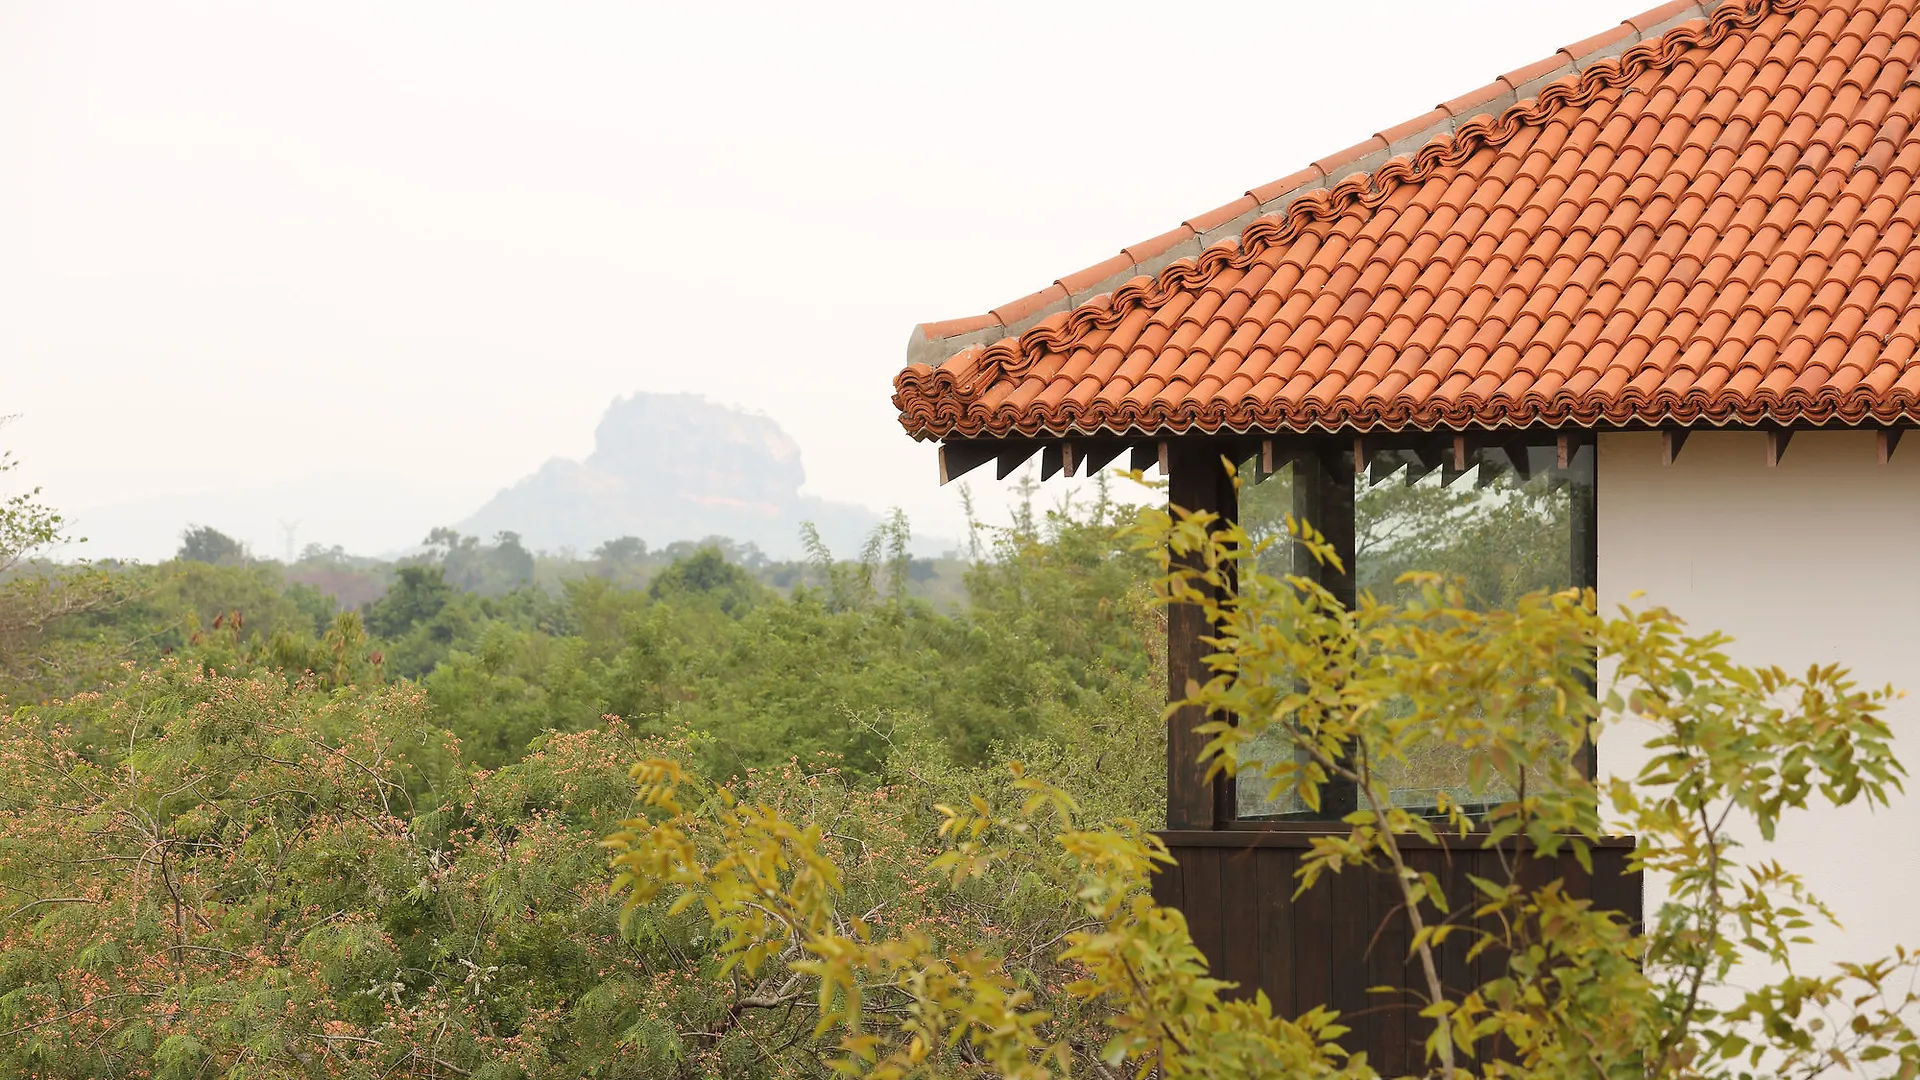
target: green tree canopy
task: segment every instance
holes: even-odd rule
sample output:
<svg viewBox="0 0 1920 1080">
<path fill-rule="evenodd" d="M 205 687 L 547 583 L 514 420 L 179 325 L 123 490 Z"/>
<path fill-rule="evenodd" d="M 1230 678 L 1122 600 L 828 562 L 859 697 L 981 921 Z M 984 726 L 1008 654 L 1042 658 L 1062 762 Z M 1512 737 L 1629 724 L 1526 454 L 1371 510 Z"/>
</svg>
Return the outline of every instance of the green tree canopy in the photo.
<svg viewBox="0 0 1920 1080">
<path fill-rule="evenodd" d="M 675 598 L 700 597 L 715 604 L 728 615 L 742 614 L 766 597 L 766 589 L 745 569 L 728 561 L 717 546 L 700 547 L 689 555 L 679 558 L 652 580 L 647 594 L 657 601 Z"/>
<path fill-rule="evenodd" d="M 210 526 L 197 525 L 188 527 L 181 535 L 181 544 L 176 555 L 179 560 L 219 565 L 238 564 L 246 559 L 245 545 Z"/>
<path fill-rule="evenodd" d="M 399 638 L 441 614 L 455 597 L 455 590 L 446 580 L 445 572 L 440 566 L 402 566 L 396 573 L 395 581 L 384 596 L 369 606 L 365 617 L 369 630 L 383 637 Z"/>
</svg>

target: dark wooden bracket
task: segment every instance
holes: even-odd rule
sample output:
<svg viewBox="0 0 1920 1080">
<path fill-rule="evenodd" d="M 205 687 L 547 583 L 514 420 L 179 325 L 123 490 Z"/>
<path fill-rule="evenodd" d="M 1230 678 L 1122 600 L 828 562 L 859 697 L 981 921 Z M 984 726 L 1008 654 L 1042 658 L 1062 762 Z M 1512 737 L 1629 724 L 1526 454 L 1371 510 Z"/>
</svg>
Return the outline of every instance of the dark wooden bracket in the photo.
<svg viewBox="0 0 1920 1080">
<path fill-rule="evenodd" d="M 1500 475 L 1508 470 L 1510 466 L 1501 464 L 1497 461 L 1490 461 L 1483 455 L 1480 461 L 1474 485 L 1476 489 L 1482 489 L 1491 485 Z"/>
<path fill-rule="evenodd" d="M 1042 447 L 1040 457 L 1040 479 L 1044 481 L 1062 473 L 1064 467 L 1067 475 L 1071 475 L 1065 446 L 1061 444 L 1050 444 Z"/>
<path fill-rule="evenodd" d="M 940 483 L 944 485 L 999 456 L 1002 447 L 992 443 L 949 443 L 939 446 Z"/>
<path fill-rule="evenodd" d="M 1375 454 L 1370 457 L 1369 462 L 1364 471 L 1369 487 L 1383 482 L 1399 470 L 1404 463 L 1399 460 L 1397 455 L 1387 455 Z"/>
<path fill-rule="evenodd" d="M 1523 484 L 1532 479 L 1531 457 L 1527 440 L 1523 437 L 1508 441 L 1502 446 L 1502 450 L 1516 475 Z"/>
<path fill-rule="evenodd" d="M 999 455 L 996 466 L 996 477 L 1004 480 L 1035 454 L 1040 448 L 1040 444 L 1029 443 L 1027 444 L 1014 444 L 1003 449 Z"/>
<path fill-rule="evenodd" d="M 1087 438 L 1047 439 L 1012 438 L 1001 440 L 954 440 L 938 447 L 940 483 L 945 485 L 990 462 L 996 463 L 996 478 L 1005 479 L 1036 455 L 1040 455 L 1041 480 L 1058 476 L 1094 476 L 1124 454 L 1133 451 L 1132 467 L 1141 470 L 1164 464 L 1163 441 L 1104 436 Z"/>
<path fill-rule="evenodd" d="M 1105 469 L 1110 463 L 1125 453 L 1128 447 L 1125 442 L 1113 442 L 1111 443 L 1097 443 L 1088 449 L 1084 465 L 1086 475 L 1093 476 Z"/>
<path fill-rule="evenodd" d="M 1143 473 L 1149 469 L 1159 467 L 1162 476 L 1169 476 L 1169 440 L 1159 440 L 1150 442 L 1132 444 L 1131 449 L 1130 466 L 1135 471 Z"/>
<path fill-rule="evenodd" d="M 1412 461 L 1408 464 L 1405 482 L 1406 486 L 1411 486 L 1443 465 L 1444 455 L 1435 446 L 1427 445 L 1413 449 L 1411 453 Z"/>
<path fill-rule="evenodd" d="M 1904 429 L 1896 426 L 1881 428 L 1876 433 L 1877 455 L 1879 463 L 1883 465 L 1889 464 L 1892 456 L 1900 442 Z"/>
<path fill-rule="evenodd" d="M 1043 481 L 1057 475 L 1073 476 L 1082 457 L 1078 446 L 1072 441 L 1064 441 L 1058 444 L 1050 444 L 1043 447 L 1041 457 L 1041 477 Z"/>
</svg>

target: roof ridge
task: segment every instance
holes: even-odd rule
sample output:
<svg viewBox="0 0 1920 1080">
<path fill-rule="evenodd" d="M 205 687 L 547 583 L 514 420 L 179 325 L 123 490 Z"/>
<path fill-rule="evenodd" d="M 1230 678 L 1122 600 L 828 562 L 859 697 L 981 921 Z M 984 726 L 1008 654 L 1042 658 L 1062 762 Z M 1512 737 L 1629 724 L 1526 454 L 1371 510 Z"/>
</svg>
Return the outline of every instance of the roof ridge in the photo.
<svg viewBox="0 0 1920 1080">
<path fill-rule="evenodd" d="M 1686 52 L 1717 46 L 1732 34 L 1755 27 L 1769 15 L 1795 12 L 1808 0 L 1722 0 L 1703 21 L 1687 21 L 1544 86 L 1534 98 L 1516 101 L 1496 116 L 1484 113 L 1459 124 L 1453 132 L 1440 131 L 1413 153 L 1387 160 L 1370 172 L 1357 171 L 1326 188 L 1281 192 L 1293 195 L 1281 209 L 1255 218 L 1236 236 L 1228 236 L 1191 257 L 1173 260 L 1141 284 L 1137 276 L 1103 298 L 1096 296 L 1045 317 L 1018 335 L 962 348 L 937 365 L 912 363 L 896 377 L 894 403 L 907 421 L 909 399 L 920 398 L 923 410 L 942 397 L 968 401 L 993 377 L 1019 377 L 1048 352 L 1070 348 L 1091 333 L 1116 326 L 1129 311 L 1161 305 L 1180 290 L 1202 289 L 1224 271 L 1244 269 L 1266 249 L 1292 241 L 1306 226 L 1330 220 L 1354 209 L 1375 210 L 1404 185 L 1422 182 L 1438 170 L 1461 165 L 1477 151 L 1506 144 L 1528 126 L 1540 124 L 1561 109 L 1588 105 L 1603 92 L 1619 89 L 1650 70 L 1671 68 Z M 997 308 L 995 314 L 938 325 L 955 327 L 954 339 L 1005 326 Z M 1673 2 L 1640 18 L 1698 9 L 1691 3 Z M 1053 302 L 1068 299 L 1063 280 L 1028 301 L 1059 291 Z M 1386 149 L 1381 135 L 1382 147 L 1349 158 L 1344 154 L 1333 156 L 1355 164 Z M 1069 278 L 1082 278 L 1129 256 L 1125 253 Z M 1514 73 L 1530 73 L 1550 61 L 1542 61 Z"/>
</svg>

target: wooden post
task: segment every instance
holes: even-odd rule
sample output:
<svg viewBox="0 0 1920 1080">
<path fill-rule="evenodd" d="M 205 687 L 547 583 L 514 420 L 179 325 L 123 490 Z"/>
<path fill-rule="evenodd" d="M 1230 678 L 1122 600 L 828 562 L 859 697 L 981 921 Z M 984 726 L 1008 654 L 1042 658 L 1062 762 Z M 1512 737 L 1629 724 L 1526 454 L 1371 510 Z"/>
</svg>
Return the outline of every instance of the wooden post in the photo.
<svg viewBox="0 0 1920 1080">
<path fill-rule="evenodd" d="M 1355 525 L 1354 520 L 1354 468 L 1344 450 L 1305 451 L 1293 457 L 1293 516 L 1318 529 L 1339 553 L 1344 569 L 1316 564 L 1304 550 L 1295 547 L 1294 573 L 1315 579 L 1351 609 L 1357 602 L 1354 574 Z"/>
<path fill-rule="evenodd" d="M 1597 589 L 1597 560 L 1598 556 L 1596 506 L 1597 441 L 1571 445 L 1566 452 L 1569 479 L 1571 548 L 1570 556 L 1571 586 L 1582 589 Z"/>
<path fill-rule="evenodd" d="M 1293 512 L 1295 517 L 1319 530 L 1340 556 L 1341 568 L 1319 564 L 1302 548 L 1294 548 L 1294 573 L 1317 581 L 1350 609 L 1357 605 L 1355 514 L 1354 496 L 1356 469 L 1349 450 L 1328 448 L 1303 452 L 1293 458 Z M 1321 790 L 1321 816 L 1337 820 L 1357 808 L 1357 789 L 1343 781 L 1332 781 Z"/>
<path fill-rule="evenodd" d="M 1598 449 L 1597 437 L 1577 442 L 1563 442 L 1566 473 L 1569 481 L 1570 583 L 1574 588 L 1595 590 L 1597 599 L 1597 568 L 1598 556 L 1596 484 Z M 1589 780 L 1597 779 L 1597 754 L 1593 741 L 1589 737 L 1578 751 L 1582 770 Z M 1588 690 L 1594 690 L 1592 682 L 1588 679 Z"/>
<path fill-rule="evenodd" d="M 1168 793 L 1167 828 L 1211 830 L 1223 827 L 1232 816 L 1230 784 L 1207 782 L 1199 754 L 1207 740 L 1194 729 L 1209 719 L 1198 706 L 1182 706 L 1169 719 L 1167 758 Z M 1170 504 L 1191 511 L 1209 510 L 1228 522 L 1238 517 L 1237 493 L 1222 461 L 1225 446 L 1207 441 L 1170 440 L 1166 446 Z M 1169 702 L 1185 699 L 1189 681 L 1203 682 L 1210 676 L 1203 659 L 1213 650 L 1201 640 L 1212 632 L 1201 606 L 1179 603 L 1168 607 L 1167 669 Z"/>
</svg>

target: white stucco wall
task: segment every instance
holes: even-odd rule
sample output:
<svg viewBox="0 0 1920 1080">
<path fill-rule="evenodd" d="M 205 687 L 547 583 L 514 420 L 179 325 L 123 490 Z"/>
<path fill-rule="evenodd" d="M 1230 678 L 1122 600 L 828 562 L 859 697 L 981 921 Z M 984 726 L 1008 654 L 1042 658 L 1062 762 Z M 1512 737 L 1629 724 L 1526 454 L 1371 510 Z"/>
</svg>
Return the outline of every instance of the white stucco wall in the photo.
<svg viewBox="0 0 1920 1080">
<path fill-rule="evenodd" d="M 1866 687 L 1887 684 L 1917 693 L 1889 712 L 1903 762 L 1920 774 L 1920 433 L 1909 435 L 1888 466 L 1879 465 L 1871 432 L 1805 432 L 1794 435 L 1778 467 L 1767 467 L 1764 436 L 1753 432 L 1696 432 L 1688 438 L 1674 465 L 1663 465 L 1658 434 L 1603 434 L 1598 441 L 1598 589 L 1603 611 L 1612 611 L 1638 589 L 1647 595 L 1635 604 L 1665 605 L 1697 630 L 1720 629 L 1736 639 L 1729 652 L 1743 664 L 1776 664 L 1795 674 L 1813 663 L 1840 662 Z M 1908 796 L 1875 813 L 1825 807 L 1807 820 L 1789 823 L 1767 852 L 1803 875 L 1843 922 L 1844 932 L 1819 934 L 1811 959 L 1865 958 L 1887 954 L 1897 942 L 1920 947 L 1920 797 Z M 1599 747 L 1602 772 L 1632 774 L 1643 759 L 1638 733 L 1624 726 L 1602 734 Z M 1649 913 L 1658 902 L 1657 888 L 1647 895 Z M 1907 786 L 1920 793 L 1920 775 Z"/>
</svg>

